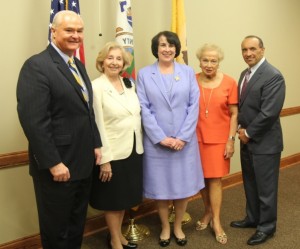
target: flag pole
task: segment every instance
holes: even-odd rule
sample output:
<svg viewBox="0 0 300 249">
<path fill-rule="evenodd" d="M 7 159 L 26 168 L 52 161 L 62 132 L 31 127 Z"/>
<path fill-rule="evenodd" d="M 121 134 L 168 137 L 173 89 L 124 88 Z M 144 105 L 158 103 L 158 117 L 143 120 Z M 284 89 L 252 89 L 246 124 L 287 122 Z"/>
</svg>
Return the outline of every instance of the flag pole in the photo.
<svg viewBox="0 0 300 249">
<path fill-rule="evenodd" d="M 101 1 L 99 0 L 98 3 L 98 7 L 99 13 L 98 17 L 99 31 L 99 36 L 101 37 L 102 36 L 102 32 L 101 17 Z"/>
<path fill-rule="evenodd" d="M 186 28 L 185 17 L 184 0 L 172 0 L 172 4 L 171 25 L 171 31 L 177 34 L 179 38 L 181 45 L 181 53 L 176 59 L 177 62 L 180 63 L 188 64 L 187 48 L 186 39 Z M 170 223 L 174 223 L 175 219 L 175 210 L 173 202 L 170 209 L 169 217 L 168 219 Z M 182 223 L 183 225 L 189 223 L 192 219 L 189 213 L 185 212 L 183 218 Z"/>
<path fill-rule="evenodd" d="M 122 75 L 124 77 L 128 77 L 131 81 L 135 81 L 135 70 L 134 55 L 133 32 L 133 22 L 131 4 L 131 0 L 126 0 L 118 1 L 120 0 L 115 0 L 117 9 L 116 16 L 116 29 L 115 27 L 116 33 L 115 40 L 122 46 L 127 50 L 127 52 L 131 54 L 132 59 L 131 64 L 127 69 Z M 136 242 L 141 240 L 150 235 L 150 231 L 147 227 L 143 225 L 139 225 L 135 224 L 134 213 L 138 208 L 138 206 L 132 208 L 128 210 L 129 216 L 129 224 L 127 228 L 122 229 L 122 234 L 128 241 L 132 242 Z"/>
</svg>

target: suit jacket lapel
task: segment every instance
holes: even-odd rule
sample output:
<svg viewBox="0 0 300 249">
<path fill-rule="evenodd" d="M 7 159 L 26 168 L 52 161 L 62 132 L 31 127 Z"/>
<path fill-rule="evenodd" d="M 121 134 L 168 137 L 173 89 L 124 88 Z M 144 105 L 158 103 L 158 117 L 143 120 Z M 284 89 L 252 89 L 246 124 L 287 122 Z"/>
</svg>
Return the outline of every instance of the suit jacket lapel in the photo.
<svg viewBox="0 0 300 249">
<path fill-rule="evenodd" d="M 264 61 L 255 72 L 253 76 L 250 79 L 243 95 L 243 97 L 244 98 L 240 99 L 240 105 L 242 105 L 242 104 L 247 97 L 253 86 L 258 83 L 258 81 L 262 74 L 266 65 L 267 61 Z M 247 68 L 243 73 L 241 78 L 239 82 L 239 96 L 240 94 L 240 87 L 245 74 L 247 70 Z"/>
<path fill-rule="evenodd" d="M 90 83 L 89 85 L 90 80 L 86 72 L 81 63 L 81 61 L 79 64 L 79 60 L 75 57 L 74 57 L 76 65 L 84 82 L 86 87 L 88 91 L 89 98 L 89 102 L 92 103 L 93 95 L 92 87 Z M 80 87 L 77 89 L 79 89 L 81 94 L 80 93 L 81 99 L 85 102 L 83 103 L 87 104 L 85 100 Z M 75 81 L 75 82 L 78 88 L 79 84 Z"/>
<path fill-rule="evenodd" d="M 88 107 L 88 105 L 84 99 L 81 89 L 80 85 L 77 82 L 73 75 L 68 66 L 62 58 L 54 48 L 50 45 L 49 44 L 48 49 L 49 53 L 51 56 L 55 64 L 56 62 L 58 69 L 65 77 L 68 81 L 74 88 L 80 98 L 87 107 Z M 85 82 L 88 82 L 84 73 L 82 73 L 82 71 L 80 67 L 79 68 L 80 72 Z M 89 96 L 93 96 L 91 94 L 91 89 L 89 89 Z"/>
<path fill-rule="evenodd" d="M 123 96 L 121 96 L 110 82 L 107 77 L 106 77 L 104 73 L 102 76 L 104 79 L 104 84 L 106 93 L 112 97 L 115 100 L 123 107 L 128 111 L 128 112 L 133 113 L 133 111 L 130 107 L 131 98 L 130 97 L 126 100 L 128 101 L 124 101 Z M 120 79 L 122 83 L 125 94 L 129 95 L 130 94 L 128 90 L 125 85 L 124 85 L 122 80 Z"/>
<path fill-rule="evenodd" d="M 171 96 L 170 101 L 172 102 L 173 97 L 179 86 L 182 78 L 181 76 L 181 72 L 175 61 L 174 63 L 174 73 L 173 84 L 173 88 L 171 92 Z"/>
<path fill-rule="evenodd" d="M 166 92 L 165 89 L 160 73 L 158 70 L 158 64 L 157 62 L 153 64 L 151 68 L 151 76 L 153 80 L 153 81 L 156 85 L 163 96 L 169 105 L 170 107 L 171 105 L 169 97 Z"/>
</svg>

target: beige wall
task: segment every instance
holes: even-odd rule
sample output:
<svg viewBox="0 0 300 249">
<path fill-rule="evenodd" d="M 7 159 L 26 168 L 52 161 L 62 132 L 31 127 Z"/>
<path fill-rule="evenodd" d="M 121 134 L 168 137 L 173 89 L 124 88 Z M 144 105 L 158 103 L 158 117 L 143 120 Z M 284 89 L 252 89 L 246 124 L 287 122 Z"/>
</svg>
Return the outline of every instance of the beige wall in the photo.
<svg viewBox="0 0 300 249">
<path fill-rule="evenodd" d="M 242 59 L 240 51 L 240 43 L 243 37 L 249 34 L 255 34 L 261 36 L 265 42 L 267 59 L 281 70 L 285 77 L 287 85 L 286 108 L 300 105 L 297 68 L 300 51 L 299 41 L 300 37 L 300 0 L 254 0 L 250 1 L 242 0 L 212 0 L 208 1 L 196 0 L 185 0 L 187 27 L 187 36 L 189 56 L 189 64 L 198 72 L 198 62 L 194 55 L 197 48 L 206 42 L 214 42 L 221 46 L 225 53 L 225 59 L 222 63 L 221 70 L 237 79 L 240 73 L 246 66 Z M 0 154 L 23 150 L 26 150 L 27 142 L 19 125 L 16 112 L 15 88 L 20 68 L 26 58 L 44 49 L 47 43 L 50 0 L 17 0 L 13 1 L 3 1 L 0 18 L 2 33 L 0 46 L 2 79 L 0 85 L 0 111 L 1 115 L 0 132 Z M 31 180 L 27 173 L 28 166 L 9 169 L 0 170 L 0 244 L 9 241 L 39 232 L 36 211 Z M 150 40 L 159 31 L 169 29 L 171 14 L 171 0 L 131 0 L 133 14 L 136 70 L 155 61 L 150 50 Z M 108 41 L 114 39 L 115 5 L 118 0 L 81 0 L 80 4 L 82 16 L 85 22 L 85 40 L 86 66 L 92 80 L 98 76 L 94 63 L 98 50 Z M 285 149 L 283 156 L 299 153 L 300 142 L 294 138 L 300 123 L 300 115 L 282 118 L 285 141 Z M 232 161 L 232 173 L 240 170 L 237 145 L 237 152 Z M 104 34 L 101 38 L 98 33 Z"/>
</svg>

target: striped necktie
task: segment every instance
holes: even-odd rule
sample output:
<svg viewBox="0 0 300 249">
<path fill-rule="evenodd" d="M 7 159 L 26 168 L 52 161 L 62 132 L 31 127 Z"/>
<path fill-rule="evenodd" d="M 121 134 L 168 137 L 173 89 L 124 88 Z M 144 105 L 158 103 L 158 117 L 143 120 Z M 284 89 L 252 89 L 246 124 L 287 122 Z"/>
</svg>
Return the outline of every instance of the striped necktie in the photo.
<svg viewBox="0 0 300 249">
<path fill-rule="evenodd" d="M 78 72 L 73 58 L 71 58 L 68 60 L 68 64 L 70 69 L 78 84 L 80 85 L 83 96 L 86 102 L 89 102 L 89 98 L 88 93 L 86 87 L 82 81 Z"/>
<path fill-rule="evenodd" d="M 248 69 L 245 75 L 242 87 L 240 97 L 241 95 L 241 99 L 242 98 L 244 94 L 249 81 L 250 76 L 251 72 L 251 71 L 252 70 Z"/>
</svg>

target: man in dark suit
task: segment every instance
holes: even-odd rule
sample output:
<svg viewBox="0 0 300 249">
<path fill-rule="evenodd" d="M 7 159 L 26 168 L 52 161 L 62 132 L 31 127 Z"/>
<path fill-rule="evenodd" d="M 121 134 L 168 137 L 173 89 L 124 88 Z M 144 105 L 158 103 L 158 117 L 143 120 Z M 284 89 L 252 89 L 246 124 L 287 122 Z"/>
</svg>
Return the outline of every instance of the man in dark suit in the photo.
<svg viewBox="0 0 300 249">
<path fill-rule="evenodd" d="M 24 64 L 20 72 L 17 88 L 18 113 L 21 125 L 29 142 L 29 168 L 34 184 L 39 219 L 40 233 L 44 249 L 80 249 L 81 245 L 88 204 L 91 182 L 91 175 L 94 164 L 100 164 L 101 154 L 101 139 L 94 119 L 92 87 L 89 78 L 83 65 L 74 57 L 79 79 L 82 85 L 75 78 L 67 63 L 83 40 L 83 20 L 73 11 L 60 11 L 54 18 L 51 30 L 52 38 L 51 44 L 42 52 L 29 58 Z M 88 98 L 83 98 L 85 93 Z"/>
<path fill-rule="evenodd" d="M 239 80 L 239 110 L 238 119 L 239 127 L 238 132 L 241 143 L 241 153 L 240 151 L 243 178 L 246 200 L 246 216 L 244 220 L 231 222 L 231 227 L 244 228 L 252 227 L 256 228 L 256 232 L 246 241 L 250 245 L 254 245 L 263 243 L 274 235 L 276 230 L 277 212 L 277 203 L 278 181 L 281 151 L 283 150 L 283 141 L 280 120 L 280 114 L 285 98 L 285 81 L 281 73 L 264 59 L 264 47 L 263 42 L 258 36 L 247 36 L 242 42 L 241 46 L 243 58 L 250 68 L 243 71 Z"/>
</svg>

